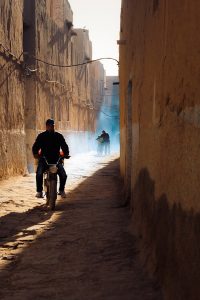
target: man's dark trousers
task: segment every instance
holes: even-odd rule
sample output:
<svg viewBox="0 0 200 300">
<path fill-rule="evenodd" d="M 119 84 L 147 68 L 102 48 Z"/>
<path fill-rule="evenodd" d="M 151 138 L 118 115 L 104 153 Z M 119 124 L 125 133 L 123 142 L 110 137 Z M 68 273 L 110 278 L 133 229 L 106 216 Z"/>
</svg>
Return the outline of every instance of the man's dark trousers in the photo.
<svg viewBox="0 0 200 300">
<path fill-rule="evenodd" d="M 44 159 L 42 158 L 39 159 L 37 170 L 36 173 L 36 182 L 37 192 L 42 192 L 43 190 L 43 174 L 47 169 L 48 167 Z M 60 185 L 59 190 L 60 192 L 64 191 L 65 186 L 67 178 L 67 176 L 64 168 L 62 163 L 60 163 L 56 166 L 58 167 L 58 172 L 57 172 L 59 176 L 60 181 Z"/>
</svg>

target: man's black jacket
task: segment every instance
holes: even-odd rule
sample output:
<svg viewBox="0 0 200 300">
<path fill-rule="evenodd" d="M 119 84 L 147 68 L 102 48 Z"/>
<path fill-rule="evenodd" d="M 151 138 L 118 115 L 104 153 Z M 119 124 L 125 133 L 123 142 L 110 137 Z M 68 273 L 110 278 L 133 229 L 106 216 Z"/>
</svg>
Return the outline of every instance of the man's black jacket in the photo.
<svg viewBox="0 0 200 300">
<path fill-rule="evenodd" d="M 41 149 L 41 156 L 45 156 L 49 164 L 50 163 L 56 163 L 58 160 L 60 153 L 60 148 L 63 151 L 65 156 L 69 155 L 69 149 L 63 136 L 63 135 L 57 132 L 52 132 L 47 131 L 40 133 L 37 137 L 35 142 L 33 145 L 32 149 L 33 155 L 37 155 L 39 150 Z"/>
</svg>

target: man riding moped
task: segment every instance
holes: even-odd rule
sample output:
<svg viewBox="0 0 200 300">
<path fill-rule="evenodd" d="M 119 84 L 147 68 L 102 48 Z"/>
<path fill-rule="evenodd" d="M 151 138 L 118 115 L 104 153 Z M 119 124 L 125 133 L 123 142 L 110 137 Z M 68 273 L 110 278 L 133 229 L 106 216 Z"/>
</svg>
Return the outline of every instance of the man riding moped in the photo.
<svg viewBox="0 0 200 300">
<path fill-rule="evenodd" d="M 69 158 L 69 148 L 62 134 L 55 131 L 54 126 L 54 120 L 49 118 L 46 122 L 46 130 L 38 135 L 32 147 L 32 151 L 34 158 L 38 159 L 38 165 L 36 173 L 36 186 L 37 190 L 36 197 L 39 198 L 43 198 L 43 175 L 47 168 L 47 162 L 50 164 L 55 164 L 59 160 L 60 154 L 60 148 L 63 152 L 65 158 Z M 62 198 L 66 198 L 65 187 L 67 176 L 62 162 L 60 161 L 57 166 L 58 170 L 57 172 L 60 179 L 59 194 Z"/>
</svg>

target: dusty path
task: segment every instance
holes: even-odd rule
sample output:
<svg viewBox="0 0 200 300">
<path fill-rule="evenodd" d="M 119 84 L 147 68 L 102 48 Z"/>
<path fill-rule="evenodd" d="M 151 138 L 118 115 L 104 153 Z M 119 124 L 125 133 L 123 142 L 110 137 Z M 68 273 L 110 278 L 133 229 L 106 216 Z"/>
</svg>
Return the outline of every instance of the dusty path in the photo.
<svg viewBox="0 0 200 300">
<path fill-rule="evenodd" d="M 64 201 L 58 200 L 57 209 L 53 214 L 43 205 L 43 200 L 34 199 L 35 178 L 32 176 L 16 178 L 12 187 L 10 180 L 0 183 L 0 262 L 0 299 L 31 300 L 47 299 L 52 300 L 120 300 L 161 300 L 160 293 L 153 282 L 145 276 L 138 262 L 137 250 L 134 238 L 128 231 L 129 217 L 129 212 L 127 208 L 120 207 L 120 196 L 121 186 L 119 180 L 118 161 L 115 156 L 108 159 L 91 156 L 86 158 L 80 157 L 78 165 L 72 159 L 68 164 L 68 199 Z M 81 164 L 84 160 L 85 164 Z"/>
</svg>

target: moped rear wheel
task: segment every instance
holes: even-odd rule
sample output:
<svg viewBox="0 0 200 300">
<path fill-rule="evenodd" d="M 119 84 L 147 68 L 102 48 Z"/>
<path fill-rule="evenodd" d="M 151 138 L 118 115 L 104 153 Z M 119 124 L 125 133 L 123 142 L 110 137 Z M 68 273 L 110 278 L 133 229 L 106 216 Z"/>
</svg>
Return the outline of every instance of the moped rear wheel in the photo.
<svg viewBox="0 0 200 300">
<path fill-rule="evenodd" d="M 48 187 L 46 194 L 45 192 L 46 196 L 46 204 L 48 207 L 49 203 L 49 189 Z"/>
<path fill-rule="evenodd" d="M 48 203 L 51 210 L 54 210 L 55 209 L 55 205 L 57 197 L 57 184 L 56 180 L 50 180 L 49 185 L 49 192 L 48 190 L 49 194 L 48 196 L 49 200 L 49 203 Z"/>
</svg>

